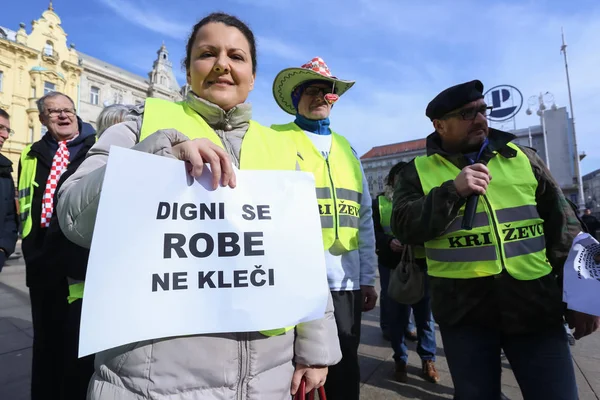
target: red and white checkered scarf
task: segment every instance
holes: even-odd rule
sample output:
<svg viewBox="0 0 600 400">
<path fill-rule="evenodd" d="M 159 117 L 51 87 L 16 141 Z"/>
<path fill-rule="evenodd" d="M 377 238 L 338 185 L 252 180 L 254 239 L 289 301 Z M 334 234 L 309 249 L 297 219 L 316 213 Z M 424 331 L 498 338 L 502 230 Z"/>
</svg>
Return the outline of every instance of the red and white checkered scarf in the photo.
<svg viewBox="0 0 600 400">
<path fill-rule="evenodd" d="M 57 142 L 59 146 L 53 158 L 50 172 L 48 176 L 42 202 L 41 227 L 45 228 L 49 227 L 51 218 L 53 214 L 53 200 L 57 185 L 63 172 L 67 168 L 69 161 L 70 153 L 67 147 L 67 143 L 68 143 L 75 139 L 78 135 L 69 140 Z"/>
</svg>

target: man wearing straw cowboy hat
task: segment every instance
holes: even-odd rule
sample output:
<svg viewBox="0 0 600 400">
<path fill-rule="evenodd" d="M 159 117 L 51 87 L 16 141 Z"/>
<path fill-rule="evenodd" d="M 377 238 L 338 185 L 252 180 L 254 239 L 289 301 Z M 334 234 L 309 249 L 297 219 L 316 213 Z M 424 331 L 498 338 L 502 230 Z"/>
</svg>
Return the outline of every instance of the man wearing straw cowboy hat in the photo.
<svg viewBox="0 0 600 400">
<path fill-rule="evenodd" d="M 374 288 L 377 264 L 372 216 L 372 205 L 367 183 L 358 157 L 346 139 L 331 130 L 329 116 L 333 105 L 355 82 L 336 79 L 322 59 L 317 57 L 298 68 L 288 68 L 281 71 L 274 80 L 273 93 L 277 104 L 286 112 L 295 116 L 295 121 L 284 125 L 272 125 L 273 129 L 288 135 L 294 140 L 302 157 L 301 168 L 314 173 L 324 243 L 328 280 L 335 308 L 335 315 L 343 358 L 336 366 L 330 367 L 325 389 L 329 399 L 359 400 L 360 373 L 358 359 L 358 349 L 360 338 L 361 312 L 373 309 L 378 298 Z"/>
</svg>

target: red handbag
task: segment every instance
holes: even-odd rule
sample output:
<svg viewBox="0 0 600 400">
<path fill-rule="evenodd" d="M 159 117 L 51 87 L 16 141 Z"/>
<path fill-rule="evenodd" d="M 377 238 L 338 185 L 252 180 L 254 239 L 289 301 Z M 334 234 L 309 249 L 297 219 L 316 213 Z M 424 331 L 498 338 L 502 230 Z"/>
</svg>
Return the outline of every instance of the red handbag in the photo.
<svg viewBox="0 0 600 400">
<path fill-rule="evenodd" d="M 294 397 L 294 400 L 306 400 L 306 383 L 304 379 L 302 379 L 300 386 L 298 391 Z M 326 400 L 326 398 L 325 391 L 323 386 L 322 386 L 318 389 L 319 399 L 320 400 Z M 316 389 L 313 389 L 308 395 L 308 399 L 311 400 L 315 400 L 315 395 Z"/>
</svg>

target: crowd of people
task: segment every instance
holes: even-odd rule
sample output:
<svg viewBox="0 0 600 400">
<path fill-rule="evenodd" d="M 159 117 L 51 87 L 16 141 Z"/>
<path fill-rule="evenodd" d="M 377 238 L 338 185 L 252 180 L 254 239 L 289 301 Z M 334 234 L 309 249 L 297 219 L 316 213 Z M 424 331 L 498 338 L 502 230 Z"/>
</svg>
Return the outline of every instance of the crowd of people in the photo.
<svg viewBox="0 0 600 400">
<path fill-rule="evenodd" d="M 177 103 L 151 98 L 139 106 L 115 105 L 103 109 L 95 128 L 78 118 L 73 100 L 61 92 L 50 92 L 37 101 L 39 116 L 48 133 L 23 150 L 18 169 L 18 204 L 14 200 L 10 161 L 0 155 L 1 216 L 0 265 L 14 250 L 20 228 L 34 332 L 31 399 L 141 400 L 241 399 L 280 400 L 294 396 L 303 381 L 308 391 L 324 386 L 329 400 L 359 400 L 360 390 L 359 346 L 362 314 L 375 308 L 379 296 L 375 289 L 378 268 L 381 281 L 381 328 L 395 355 L 394 380 L 408 382 L 406 339 L 416 340 L 424 379 L 434 384 L 441 379 L 435 365 L 437 344 L 435 330 L 438 323 L 457 400 L 500 399 L 501 351 L 506 355 L 526 399 L 577 399 L 577 389 L 565 324 L 565 320 L 579 339 L 597 330 L 600 318 L 565 309 L 561 296 L 562 268 L 573 239 L 585 227 L 542 162 L 532 149 L 511 144 L 514 135 L 488 128 L 482 82 L 475 80 L 448 88 L 435 97 L 424 110 L 435 130 L 427 138 L 427 155 L 392 167 L 384 191 L 372 200 L 358 155 L 345 137 L 337 133 L 330 118 L 333 106 L 355 83 L 335 77 L 323 59 L 316 57 L 300 67 L 285 68 L 273 79 L 274 102 L 290 115 L 291 123 L 266 127 L 252 120 L 252 107 L 246 100 L 255 83 L 257 60 L 255 38 L 249 27 L 235 16 L 213 12 L 194 25 L 185 49 L 186 77 L 191 90 L 183 101 Z M 259 332 L 237 332 L 161 338 L 125 345 L 79 359 L 77 354 L 87 263 L 105 169 L 111 145 L 186 161 L 190 176 L 199 177 L 205 164 L 210 164 L 214 186 L 236 187 L 235 169 L 298 170 L 314 174 L 330 295 L 324 317 L 292 327 Z M 403 263 L 406 250 L 411 249 L 425 283 L 419 300 L 405 305 L 388 295 L 387 288 Z M 0 147 L 11 133 L 10 116 L 0 109 Z M 476 198 L 472 227 L 465 227 L 467 205 Z"/>
</svg>

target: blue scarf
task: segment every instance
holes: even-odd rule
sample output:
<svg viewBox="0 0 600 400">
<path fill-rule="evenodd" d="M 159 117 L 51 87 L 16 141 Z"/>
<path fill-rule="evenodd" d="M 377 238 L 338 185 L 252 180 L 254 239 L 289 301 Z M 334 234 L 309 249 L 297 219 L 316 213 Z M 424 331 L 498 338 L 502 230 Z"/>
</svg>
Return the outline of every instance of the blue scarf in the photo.
<svg viewBox="0 0 600 400">
<path fill-rule="evenodd" d="M 305 131 L 320 135 L 331 135 L 331 130 L 329 129 L 330 121 L 328 117 L 324 119 L 318 120 L 311 120 L 297 113 L 296 115 L 295 124 Z"/>
</svg>

